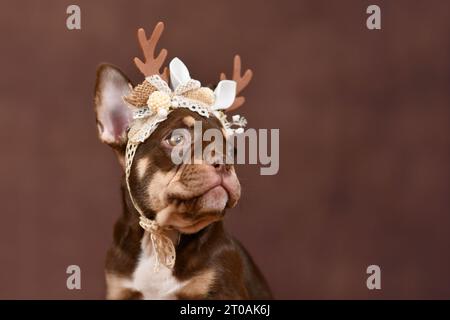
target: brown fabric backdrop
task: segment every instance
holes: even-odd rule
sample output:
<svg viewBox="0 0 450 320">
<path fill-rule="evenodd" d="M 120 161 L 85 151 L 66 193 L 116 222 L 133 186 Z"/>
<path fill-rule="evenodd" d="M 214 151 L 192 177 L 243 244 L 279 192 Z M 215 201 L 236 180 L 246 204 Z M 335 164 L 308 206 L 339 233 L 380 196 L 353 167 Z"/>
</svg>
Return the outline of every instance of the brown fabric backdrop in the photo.
<svg viewBox="0 0 450 320">
<path fill-rule="evenodd" d="M 228 229 L 245 244 L 267 277 L 277 298 L 450 298 L 450 203 L 449 199 L 450 79 L 450 7 L 447 1 L 169 1 L 77 1 L 82 12 L 82 31 L 68 31 L 65 26 L 66 7 L 74 1 L 3 1 L 0 16 L 1 61 L 0 126 L 2 149 L 0 164 L 1 189 L 0 256 L 0 298 L 102 298 L 104 293 L 103 264 L 106 250 L 112 240 L 112 224 L 120 214 L 119 185 L 120 171 L 112 152 L 97 140 L 92 101 L 96 66 L 103 60 L 118 65 L 136 82 L 142 79 L 132 62 L 133 57 L 140 54 L 135 35 L 137 27 L 152 28 L 158 20 L 164 20 L 167 26 L 162 42 L 169 51 L 169 58 L 180 56 L 191 69 L 193 76 L 207 83 L 216 83 L 220 71 L 230 71 L 233 54 L 241 53 L 244 64 L 255 70 L 254 81 L 246 92 L 248 102 L 242 110 L 252 128 L 280 128 L 280 172 L 274 176 L 259 176 L 259 167 L 250 165 L 239 167 L 244 196 L 238 206 L 227 214 Z M 382 9 L 382 31 L 368 31 L 365 26 L 367 6 L 376 2 Z M 366 267 L 372 263 L 382 268 L 382 291 L 369 291 L 366 287 Z M 82 291 L 66 290 L 66 266 L 76 264 L 82 268 Z"/>
</svg>

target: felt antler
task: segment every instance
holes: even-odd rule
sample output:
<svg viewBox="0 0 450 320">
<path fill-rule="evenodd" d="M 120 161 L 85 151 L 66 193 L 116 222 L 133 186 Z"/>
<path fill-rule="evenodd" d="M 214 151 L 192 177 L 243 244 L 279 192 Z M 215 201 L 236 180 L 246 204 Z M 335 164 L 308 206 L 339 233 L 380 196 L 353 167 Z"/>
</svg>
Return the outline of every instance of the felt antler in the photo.
<svg viewBox="0 0 450 320">
<path fill-rule="evenodd" d="M 153 31 L 151 36 L 148 40 L 144 28 L 139 28 L 137 36 L 138 36 L 138 40 L 143 52 L 145 60 L 145 63 L 140 60 L 139 58 L 135 57 L 134 61 L 137 67 L 145 76 L 149 76 L 157 74 L 166 81 L 168 80 L 168 71 L 167 67 L 164 68 L 163 73 L 160 73 L 160 70 L 165 60 L 167 55 L 167 50 L 163 48 L 155 59 L 155 49 L 158 42 L 164 29 L 164 25 L 162 22 L 158 22 Z"/>
<path fill-rule="evenodd" d="M 234 59 L 233 72 L 232 80 L 236 81 L 236 97 L 233 103 L 230 107 L 226 109 L 226 112 L 232 111 L 240 107 L 244 104 L 245 100 L 244 96 L 237 96 L 249 83 L 252 78 L 253 74 L 252 70 L 248 69 L 245 72 L 243 76 L 241 76 L 241 59 L 239 55 L 235 55 Z M 225 73 L 221 73 L 220 77 L 221 81 L 227 79 Z"/>
</svg>

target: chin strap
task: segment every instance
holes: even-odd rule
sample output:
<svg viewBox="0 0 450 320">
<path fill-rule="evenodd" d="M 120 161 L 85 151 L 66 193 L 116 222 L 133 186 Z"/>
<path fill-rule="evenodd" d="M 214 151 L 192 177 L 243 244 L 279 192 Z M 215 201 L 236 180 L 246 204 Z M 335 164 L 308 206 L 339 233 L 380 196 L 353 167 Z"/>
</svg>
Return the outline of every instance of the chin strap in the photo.
<svg viewBox="0 0 450 320">
<path fill-rule="evenodd" d="M 176 254 L 175 247 L 171 239 L 166 235 L 164 233 L 163 229 L 153 220 L 147 218 L 141 214 L 139 224 L 146 232 L 150 233 L 151 242 L 156 255 L 156 259 L 154 267 L 155 272 L 159 271 L 159 265 L 162 264 L 168 268 L 172 270 L 175 264 Z"/>
<path fill-rule="evenodd" d="M 138 212 L 140 216 L 139 224 L 145 231 L 149 233 L 153 248 L 156 258 L 154 267 L 154 271 L 158 273 L 160 264 L 162 264 L 171 270 L 174 267 L 176 258 L 176 250 L 173 242 L 164 232 L 165 228 L 160 227 L 157 222 L 146 217 L 135 201 L 129 185 L 129 178 L 133 159 L 139 143 L 134 143 L 129 141 L 127 145 L 125 157 L 126 155 L 126 184 L 131 201 L 133 205 Z"/>
</svg>

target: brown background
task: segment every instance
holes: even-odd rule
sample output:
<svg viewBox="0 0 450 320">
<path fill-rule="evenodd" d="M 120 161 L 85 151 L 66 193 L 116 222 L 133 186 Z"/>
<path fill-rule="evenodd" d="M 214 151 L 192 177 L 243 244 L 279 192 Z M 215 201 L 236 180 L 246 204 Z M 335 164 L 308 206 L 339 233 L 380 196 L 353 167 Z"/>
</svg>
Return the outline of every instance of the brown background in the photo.
<svg viewBox="0 0 450 320">
<path fill-rule="evenodd" d="M 239 51 L 245 64 L 255 70 L 255 78 L 246 93 L 248 102 L 242 110 L 253 128 L 280 128 L 280 170 L 277 176 L 259 176 L 259 167 L 248 165 L 239 168 L 243 191 L 242 201 L 227 216 L 228 227 L 248 248 L 267 277 L 277 298 L 450 298 L 450 203 L 449 199 L 450 79 L 450 7 L 446 1 L 160 1 L 74 1 L 82 8 L 82 31 L 68 31 L 65 26 L 66 8 L 73 1 L 3 1 L 0 16 L 1 59 L 0 128 L 2 147 L 0 166 L 1 187 L 0 258 L 0 298 L 102 298 L 104 293 L 103 264 L 106 249 L 110 243 L 113 223 L 120 213 L 119 187 L 120 171 L 112 152 L 97 140 L 92 101 L 96 65 L 105 60 L 118 65 L 135 81 L 142 80 L 132 62 L 133 57 L 140 54 L 135 37 L 137 27 L 152 28 L 158 20 L 164 20 L 167 26 L 162 42 L 169 51 L 169 58 L 180 56 L 190 68 L 192 75 L 206 83 L 216 82 L 220 71 L 231 69 L 233 55 Z M 368 31 L 365 26 L 367 5 L 375 3 L 382 7 L 382 31 Z M 371 264 L 381 265 L 383 290 L 375 292 L 366 289 L 366 267 Z M 66 266 L 76 264 L 82 268 L 82 291 L 66 290 Z"/>
</svg>

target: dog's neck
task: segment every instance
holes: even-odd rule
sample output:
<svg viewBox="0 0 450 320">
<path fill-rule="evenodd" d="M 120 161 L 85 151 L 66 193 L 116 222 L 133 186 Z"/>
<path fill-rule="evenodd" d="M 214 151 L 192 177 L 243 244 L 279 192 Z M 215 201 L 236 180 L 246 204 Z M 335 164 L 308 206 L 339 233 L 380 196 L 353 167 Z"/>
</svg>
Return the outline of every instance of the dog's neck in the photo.
<svg viewBox="0 0 450 320">
<path fill-rule="evenodd" d="M 139 223 L 139 217 L 140 215 L 138 211 L 135 207 L 129 193 L 127 188 L 125 179 L 123 179 L 121 186 L 122 197 L 123 201 L 123 212 L 124 210 L 123 216 L 128 220 L 131 229 L 137 231 L 136 229 L 140 229 L 143 230 Z M 170 229 L 165 229 L 161 231 L 166 235 L 166 236 L 170 238 L 176 247 L 180 241 L 181 233 L 176 230 Z M 148 212 L 148 216 L 154 216 L 156 212 Z M 141 238 L 143 235 L 143 231 L 142 233 Z"/>
</svg>

